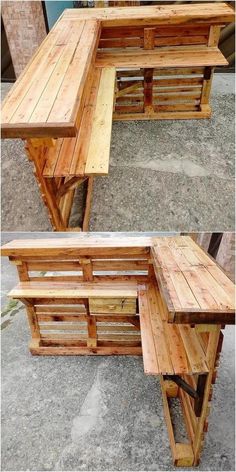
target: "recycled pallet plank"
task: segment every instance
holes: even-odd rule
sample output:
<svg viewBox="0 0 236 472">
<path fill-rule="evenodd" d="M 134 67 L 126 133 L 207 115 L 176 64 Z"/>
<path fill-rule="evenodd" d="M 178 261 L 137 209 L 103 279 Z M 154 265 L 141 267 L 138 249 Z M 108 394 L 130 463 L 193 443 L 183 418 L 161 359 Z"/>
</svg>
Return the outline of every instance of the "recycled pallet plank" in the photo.
<svg viewBox="0 0 236 472">
<path fill-rule="evenodd" d="M 85 175 L 105 175 L 108 173 L 110 148 L 112 121 L 115 81 L 115 68 L 103 68 L 101 75 L 101 86 L 99 87 L 94 116 L 88 152 L 85 169 Z"/>
<path fill-rule="evenodd" d="M 208 369 L 205 356 L 194 329 L 186 325 L 174 327 L 168 324 L 163 313 L 160 298 L 160 294 L 156 285 L 152 283 L 145 288 L 141 287 L 139 291 L 139 299 L 141 304 L 140 311 L 140 320 L 142 344 L 143 353 L 144 369 L 145 373 L 151 375 L 174 375 L 204 373 L 208 372 Z"/>
<path fill-rule="evenodd" d="M 90 95 L 85 103 L 81 124 L 78 134 L 75 138 L 66 138 L 59 140 L 54 149 L 48 148 L 46 155 L 46 160 L 43 172 L 43 176 L 47 178 L 60 177 L 68 177 L 96 175 L 104 175 L 108 173 L 112 120 L 115 79 L 115 72 L 114 68 L 104 68 L 102 71 L 95 69 Z"/>
<path fill-rule="evenodd" d="M 131 288 L 126 285 L 122 286 L 115 284 L 114 285 L 105 283 L 104 284 L 100 283 L 92 284 L 94 283 L 75 284 L 64 282 L 54 282 L 50 284 L 48 282 L 22 282 L 8 294 L 12 298 L 37 299 L 44 298 L 67 299 L 65 298 L 72 299 L 70 298 L 78 299 L 100 297 L 109 299 L 114 297 L 137 298 L 137 290 L 134 285 Z"/>
<path fill-rule="evenodd" d="M 164 25 L 197 24 L 221 24 L 234 21 L 234 9 L 225 3 L 217 2 L 217 4 L 208 3 L 202 4 L 200 9 L 198 4 L 184 5 L 155 5 L 136 7 L 119 7 L 109 8 L 109 12 L 106 8 L 96 8 L 96 12 L 88 8 L 81 11 L 70 9 L 65 10 L 62 17 L 64 19 L 76 19 L 80 18 L 85 20 L 99 18 L 103 27 L 127 26 Z"/>
<path fill-rule="evenodd" d="M 143 50 L 139 49 L 129 50 L 124 49 L 114 53 L 113 51 L 109 52 L 105 51 L 97 53 L 96 62 L 96 67 L 128 67 L 133 68 L 142 67 L 146 68 L 177 67 L 186 67 L 190 64 L 194 67 L 222 65 L 227 65 L 228 63 L 221 52 L 216 47 L 196 48 L 171 50 L 170 48 L 162 51 L 158 48 L 158 50 Z"/>
</svg>

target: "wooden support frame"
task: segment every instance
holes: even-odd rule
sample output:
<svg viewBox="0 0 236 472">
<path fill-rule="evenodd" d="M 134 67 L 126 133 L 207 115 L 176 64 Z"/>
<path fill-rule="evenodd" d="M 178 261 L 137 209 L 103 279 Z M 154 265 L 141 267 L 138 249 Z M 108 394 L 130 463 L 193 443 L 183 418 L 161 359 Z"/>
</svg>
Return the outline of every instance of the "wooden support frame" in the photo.
<svg viewBox="0 0 236 472">
<path fill-rule="evenodd" d="M 54 231 L 66 231 L 70 229 L 69 225 L 69 221 L 74 198 L 75 190 L 88 179 L 88 184 L 86 187 L 86 203 L 84 208 L 82 211 L 83 215 L 83 219 L 81 227 L 71 228 L 74 231 L 86 230 L 88 229 L 92 198 L 92 185 L 93 177 L 81 177 L 77 176 L 69 178 L 48 178 L 44 176 L 42 170 L 45 163 L 45 151 L 48 146 L 48 141 L 46 148 L 44 145 L 45 140 L 43 138 L 41 146 L 39 145 L 40 139 L 37 140 L 36 147 L 34 145 L 34 140 L 27 140 L 26 147 L 26 152 L 30 161 L 32 161 L 34 165 L 34 174 L 38 184 L 41 196 L 48 211 L 49 216 Z"/>
<path fill-rule="evenodd" d="M 208 418 L 223 339 L 221 320 L 225 319 L 224 310 L 233 304 L 233 285 L 212 259 L 204 253 L 190 237 L 182 236 L 171 238 L 140 238 L 127 241 L 121 239 L 117 245 L 108 238 L 99 243 L 99 239 L 91 237 L 85 242 L 80 238 L 40 241 L 20 241 L 6 244 L 1 251 L 17 266 L 20 283 L 9 295 L 13 298 L 20 299 L 25 305 L 31 334 L 30 351 L 33 355 L 143 355 L 145 374 L 157 375 L 160 379 L 164 411 L 174 464 L 178 467 L 198 466 L 205 433 L 208 428 Z M 194 325 L 186 322 L 185 318 L 177 323 L 168 319 L 168 308 L 175 297 L 176 287 L 185 317 L 185 306 L 195 295 L 204 306 L 195 306 L 196 315 L 202 310 L 207 322 L 203 324 L 200 314 Z M 174 397 L 180 403 L 186 434 L 186 442 L 176 442 L 171 403 Z M 212 302 L 211 293 L 219 297 L 218 311 L 214 313 L 216 324 L 210 323 L 204 309 L 205 300 Z M 160 271 L 167 272 L 167 267 L 172 277 L 171 289 L 161 290 Z M 191 271 L 192 269 L 199 284 L 190 284 Z M 49 271 L 56 274 L 42 276 L 36 272 Z M 185 270 L 190 283 L 188 287 L 184 281 Z M 64 275 L 57 276 L 57 271 L 64 272 Z M 227 321 L 234 318 L 232 312 Z M 127 270 L 133 274 L 123 275 Z M 204 297 L 200 298 L 204 287 Z"/>
<path fill-rule="evenodd" d="M 172 453 L 174 465 L 178 467 L 190 467 L 199 465 L 201 450 L 203 446 L 204 436 L 208 429 L 208 417 L 210 413 L 210 402 L 212 398 L 212 387 L 217 366 L 222 343 L 220 340 L 221 336 L 220 326 L 213 326 L 209 332 L 208 339 L 205 345 L 206 354 L 208 359 L 209 373 L 202 376 L 184 376 L 183 380 L 191 383 L 193 388 L 197 388 L 200 394 L 200 403 L 192 399 L 187 392 L 180 388 L 174 388 L 170 382 L 161 376 L 161 386 L 164 409 L 164 413 L 168 431 Z M 169 398 L 178 398 L 180 402 L 186 430 L 187 443 L 177 443 L 175 439 L 170 403 Z"/>
</svg>

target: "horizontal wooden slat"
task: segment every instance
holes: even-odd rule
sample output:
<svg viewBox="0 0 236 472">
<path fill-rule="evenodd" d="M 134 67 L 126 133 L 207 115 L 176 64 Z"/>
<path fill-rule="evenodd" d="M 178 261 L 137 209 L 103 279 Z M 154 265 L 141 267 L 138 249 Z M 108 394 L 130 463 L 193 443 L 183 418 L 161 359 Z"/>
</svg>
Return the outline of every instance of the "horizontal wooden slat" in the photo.
<svg viewBox="0 0 236 472">
<path fill-rule="evenodd" d="M 109 51 L 97 52 L 96 65 L 99 67 L 123 67 L 127 66 L 131 68 L 142 67 L 152 68 L 159 67 L 186 67 L 190 64 L 193 66 L 204 66 L 227 65 L 228 63 L 218 48 L 203 47 L 199 48 L 190 48 L 187 51 L 185 47 L 182 51 L 180 49 L 150 50 L 133 49 L 133 51 L 125 49 L 115 53 Z"/>
<path fill-rule="evenodd" d="M 202 35 L 207 35 L 209 31 L 209 25 L 194 25 L 188 26 L 184 26 L 158 26 L 158 28 L 153 28 L 154 35 L 160 37 L 168 37 L 172 36 L 174 37 L 178 36 L 193 35 L 197 36 Z M 102 28 L 101 39 L 120 38 L 124 38 L 137 37 L 144 38 L 144 29 L 142 26 L 138 27 L 131 27 L 125 26 L 127 27 L 121 26 L 123 27 L 116 27 L 108 28 L 106 27 Z"/>
<path fill-rule="evenodd" d="M 135 7 L 99 8 L 95 10 L 88 8 L 83 10 L 82 12 L 75 9 L 69 9 L 64 11 L 63 19 L 89 19 L 100 18 L 103 27 L 128 26 L 163 25 L 199 24 L 221 24 L 234 21 L 234 9 L 225 3 L 217 2 L 216 4 L 210 3 L 202 3 L 200 9 L 198 4 L 184 5 L 151 5 Z"/>
<path fill-rule="evenodd" d="M 167 46 L 190 45 L 199 45 L 197 44 L 206 45 L 207 43 L 207 39 L 208 39 L 207 35 L 203 36 L 195 36 L 188 35 L 190 36 L 176 37 L 171 36 L 169 37 L 154 37 L 154 47 Z M 132 37 L 128 38 L 122 37 L 124 38 L 108 39 L 101 39 L 98 46 L 102 49 L 105 48 L 116 48 L 143 47 L 144 43 L 143 38 L 138 38 Z"/>
<path fill-rule="evenodd" d="M 51 301 L 53 298 L 62 299 L 79 299 L 93 297 L 111 298 L 112 297 L 124 297 L 137 298 L 137 290 L 134 284 L 130 285 L 126 284 L 98 283 L 81 283 L 59 282 L 50 283 L 46 282 L 22 282 L 8 294 L 12 298 L 21 298 L 32 299 L 49 298 Z"/>
<path fill-rule="evenodd" d="M 48 256 L 53 258 L 58 257 L 64 260 L 73 258 L 73 257 L 77 258 L 82 255 L 103 258 L 110 258 L 118 259 L 126 256 L 132 259 L 132 256 L 146 256 L 150 253 L 151 237 L 117 237 L 113 238 L 109 237 L 100 238 L 92 235 L 89 238 L 82 235 L 78 238 L 71 238 L 68 240 L 67 238 L 37 239 L 14 240 L 2 246 L 1 251 L 2 255 L 19 257 L 30 256 L 35 259 Z"/>
</svg>

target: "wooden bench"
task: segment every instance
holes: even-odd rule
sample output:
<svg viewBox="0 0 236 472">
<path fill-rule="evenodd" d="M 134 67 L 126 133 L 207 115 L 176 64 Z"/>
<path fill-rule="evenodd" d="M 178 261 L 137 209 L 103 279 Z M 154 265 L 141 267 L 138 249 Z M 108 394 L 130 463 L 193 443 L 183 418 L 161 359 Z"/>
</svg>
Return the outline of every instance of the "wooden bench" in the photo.
<svg viewBox="0 0 236 472">
<path fill-rule="evenodd" d="M 204 436 L 208 426 L 209 407 L 212 396 L 212 386 L 216 379 L 220 353 L 223 341 L 222 324 L 234 322 L 234 285 L 212 259 L 191 238 L 183 236 L 155 238 L 135 237 L 114 237 L 105 238 L 80 234 L 75 238 L 63 238 L 24 240 L 13 241 L 2 247 L 2 254 L 7 255 L 17 268 L 20 282 L 8 295 L 13 298 L 21 300 L 25 306 L 31 331 L 30 352 L 35 355 L 142 355 L 145 374 L 158 376 L 161 384 L 165 417 L 169 435 L 174 464 L 180 467 L 198 465 Z M 172 406 L 173 399 L 180 406 L 186 428 L 186 442 L 176 442 Z"/>
<path fill-rule="evenodd" d="M 84 106 L 80 128 L 75 138 L 67 138 L 59 139 L 53 150 L 48 149 L 43 172 L 43 177 L 87 177 L 91 175 L 108 175 L 113 108 L 115 84 L 115 68 L 105 68 L 101 70 L 94 70 L 94 79 L 92 83 L 91 89 Z"/>
<path fill-rule="evenodd" d="M 79 129 L 76 136 L 71 138 L 60 138 L 49 143 L 45 146 L 43 140 L 28 140 L 26 148 L 29 159 L 33 161 L 37 180 L 52 222 L 53 228 L 62 231 L 67 229 L 73 202 L 75 190 L 80 185 L 87 181 L 86 200 L 82 226 L 82 230 L 88 230 L 90 212 L 92 199 L 93 177 L 108 174 L 113 108 L 115 81 L 115 68 L 105 68 L 103 70 L 92 70 L 93 78 L 90 89 L 86 97 Z"/>
<path fill-rule="evenodd" d="M 145 373 L 150 375 L 165 375 L 200 374 L 208 372 L 208 368 L 205 355 L 197 333 L 190 325 L 173 325 L 169 323 L 167 319 L 158 287 L 155 282 L 139 288 L 139 299 L 140 319 L 142 346 L 144 369 Z"/>
</svg>

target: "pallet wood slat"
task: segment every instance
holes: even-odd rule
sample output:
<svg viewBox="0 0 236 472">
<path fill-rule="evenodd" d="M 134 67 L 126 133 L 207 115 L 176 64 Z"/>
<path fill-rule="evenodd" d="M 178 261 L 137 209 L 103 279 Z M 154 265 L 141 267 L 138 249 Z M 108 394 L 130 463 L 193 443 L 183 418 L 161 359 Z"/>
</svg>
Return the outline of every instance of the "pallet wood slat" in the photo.
<svg viewBox="0 0 236 472">
<path fill-rule="evenodd" d="M 225 3 L 217 2 L 217 5 L 211 3 L 201 4 L 201 8 L 196 4 L 192 4 L 190 8 L 185 5 L 165 5 L 159 6 L 155 5 L 136 7 L 120 7 L 107 9 L 105 8 L 97 8 L 94 11 L 88 8 L 84 9 L 82 13 L 72 9 L 65 10 L 62 18 L 69 19 L 78 19 L 78 17 L 85 20 L 92 19 L 100 19 L 103 27 L 129 26 L 164 25 L 197 24 L 203 25 L 206 24 L 222 24 L 234 21 L 234 9 Z"/>
<path fill-rule="evenodd" d="M 146 294 L 141 291 L 141 303 L 146 305 L 146 309 L 144 312 L 140 311 L 141 333 L 146 333 L 142 337 L 142 344 L 145 373 L 153 375 L 174 375 L 202 373 L 208 372 L 206 361 L 194 329 L 184 325 L 179 327 L 173 327 L 168 325 L 165 319 L 162 319 L 160 302 L 158 303 L 160 295 L 157 288 L 153 284 L 146 290 Z M 157 359 L 156 365 L 158 366 L 155 370 L 152 366 L 152 360 L 150 365 L 148 359 L 153 357 Z M 145 322 L 147 316 L 149 320 L 149 324 Z M 146 301 L 142 300 L 145 296 Z M 151 356 L 150 349 L 152 350 Z"/>
<path fill-rule="evenodd" d="M 43 172 L 44 177 L 77 177 L 75 176 L 87 177 L 92 174 L 95 175 L 103 175 L 108 173 L 109 159 L 109 151 L 111 135 L 111 130 L 113 103 L 115 79 L 115 72 L 114 68 L 105 68 L 102 72 L 95 70 L 90 95 L 85 103 L 80 130 L 76 138 L 66 138 L 59 140 L 53 152 L 49 148 L 46 154 L 46 160 Z M 105 136 L 107 141 L 106 146 L 106 153 L 104 149 L 104 138 L 101 144 L 98 140 L 99 136 Z M 102 109 L 106 110 L 107 117 L 105 121 L 101 113 Z M 107 92 L 109 89 L 109 97 Z"/>
<path fill-rule="evenodd" d="M 17 287 L 10 292 L 11 297 L 20 299 L 24 303 L 31 333 L 30 352 L 34 355 L 143 355 L 144 374 L 160 376 L 164 413 L 167 425 L 174 465 L 181 467 L 198 465 L 204 435 L 208 427 L 209 405 L 212 398 L 212 386 L 215 382 L 223 338 L 221 331 L 222 319 L 229 323 L 234 322 L 231 311 L 234 307 L 234 285 L 217 265 L 190 237 L 182 236 L 153 238 L 141 237 L 100 237 L 79 235 L 75 238 L 63 239 L 18 240 L 6 244 L 1 248 L 2 255 L 8 256 L 12 263 L 16 265 L 20 281 Z M 186 428 L 187 442 L 181 443 L 175 440 L 175 429 L 172 422 L 171 403 L 173 396 L 180 404 Z M 194 391 L 199 387 L 197 400 L 192 399 L 185 389 L 175 383 L 176 378 Z M 128 267 L 132 268 L 132 275 L 124 276 L 121 270 Z M 146 267 L 145 275 L 140 276 L 140 268 Z M 107 275 L 95 275 L 98 268 Z M 37 276 L 40 271 L 46 271 L 44 277 Z M 230 307 L 225 319 L 225 306 Z M 189 309 L 187 323 L 185 309 Z M 110 268 L 119 271 L 114 275 Z M 55 275 L 47 275 L 53 270 Z"/>
<path fill-rule="evenodd" d="M 125 49 L 115 53 L 113 52 L 100 52 L 97 54 L 96 65 L 98 67 L 123 67 L 127 66 L 131 68 L 136 68 L 140 67 L 147 68 L 151 67 L 156 68 L 166 67 L 175 68 L 188 66 L 190 64 L 195 67 L 223 65 L 224 66 L 228 64 L 222 53 L 216 48 L 207 47 L 203 49 L 191 48 L 188 52 L 185 50 L 165 50 L 158 52 L 155 50 L 135 50 L 131 51 Z"/>
</svg>

